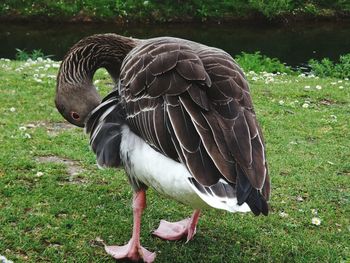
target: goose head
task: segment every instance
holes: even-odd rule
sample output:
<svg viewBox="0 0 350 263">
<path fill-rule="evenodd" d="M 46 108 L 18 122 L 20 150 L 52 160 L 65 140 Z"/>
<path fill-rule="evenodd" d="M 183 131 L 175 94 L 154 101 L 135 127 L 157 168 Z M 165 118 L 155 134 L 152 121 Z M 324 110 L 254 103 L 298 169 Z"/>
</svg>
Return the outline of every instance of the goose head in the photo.
<svg viewBox="0 0 350 263">
<path fill-rule="evenodd" d="M 81 40 L 72 47 L 65 56 L 62 62 L 58 73 L 57 80 L 55 103 L 58 110 L 67 121 L 79 127 L 84 127 L 87 119 L 91 111 L 100 104 L 101 99 L 92 80 L 96 70 L 102 67 L 106 69 L 115 82 L 118 80 L 120 71 L 121 64 L 126 55 L 136 46 L 139 40 L 124 37 L 114 34 L 97 34 Z"/>
<path fill-rule="evenodd" d="M 76 85 L 68 83 L 63 83 L 58 86 L 56 94 L 55 103 L 56 107 L 62 116 L 70 123 L 79 127 L 85 127 L 85 122 L 91 111 L 100 104 L 101 100 L 100 96 L 97 91 L 95 87 L 90 83 L 86 85 Z"/>
</svg>

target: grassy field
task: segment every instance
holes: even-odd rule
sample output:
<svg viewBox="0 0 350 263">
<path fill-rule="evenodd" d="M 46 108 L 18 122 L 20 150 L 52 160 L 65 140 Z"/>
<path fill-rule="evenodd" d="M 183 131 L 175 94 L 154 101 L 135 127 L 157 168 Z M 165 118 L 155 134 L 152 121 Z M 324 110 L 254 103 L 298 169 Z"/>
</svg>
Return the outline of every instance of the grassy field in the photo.
<svg viewBox="0 0 350 263">
<path fill-rule="evenodd" d="M 231 214 L 216 210 L 204 211 L 200 221 L 196 237 L 187 244 L 183 242 L 165 242 L 151 236 L 150 232 L 157 227 L 160 219 L 178 220 L 191 215 L 191 209 L 173 201 L 165 199 L 152 190 L 148 190 L 148 205 L 143 218 L 142 244 L 149 249 L 157 252 L 157 262 L 350 262 L 350 106 L 350 80 L 291 75 L 248 72 L 248 76 L 258 118 L 263 128 L 267 146 L 267 154 L 272 182 L 271 214 L 267 217 L 256 217 L 250 214 Z M 38 60 L 31 62 L 10 61 L 2 59 L 0 63 L 0 219 L 0 254 L 16 262 L 114 262 L 104 251 L 99 240 L 103 239 L 108 244 L 123 244 L 130 238 L 132 223 L 131 201 L 132 193 L 123 170 L 97 170 L 93 153 L 89 150 L 87 137 L 82 130 L 66 124 L 56 111 L 53 101 L 56 75 L 59 63 L 48 60 Z M 94 81 L 104 95 L 111 88 L 111 82 L 105 71 L 98 71 Z"/>
</svg>

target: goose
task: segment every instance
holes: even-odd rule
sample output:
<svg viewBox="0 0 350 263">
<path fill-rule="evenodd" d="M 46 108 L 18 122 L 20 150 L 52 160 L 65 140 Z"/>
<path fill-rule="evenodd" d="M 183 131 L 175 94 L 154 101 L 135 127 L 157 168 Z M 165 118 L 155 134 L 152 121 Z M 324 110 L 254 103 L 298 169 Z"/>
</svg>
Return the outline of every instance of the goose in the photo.
<svg viewBox="0 0 350 263">
<path fill-rule="evenodd" d="M 125 246 L 105 246 L 105 251 L 116 259 L 124 259 L 135 261 L 154 262 L 156 255 L 140 245 L 141 217 L 146 205 L 146 190 L 150 187 L 161 194 L 189 206 L 194 209 L 192 216 L 178 222 L 170 222 L 162 220 L 153 235 L 166 240 L 192 239 L 196 232 L 196 227 L 202 210 L 208 208 L 222 209 L 231 212 L 251 212 L 257 215 L 268 215 L 268 202 L 270 194 L 270 183 L 263 136 L 255 115 L 248 84 L 243 72 L 231 56 L 223 50 L 183 39 L 170 37 L 160 37 L 149 39 L 135 39 L 113 34 L 97 34 L 85 38 L 76 43 L 68 52 L 61 63 L 57 78 L 55 103 L 58 110 L 66 120 L 77 126 L 85 128 L 85 132 L 90 135 L 90 147 L 96 155 L 97 163 L 100 167 L 116 167 L 123 166 L 133 191 L 133 224 L 132 237 Z M 102 101 L 92 80 L 95 73 L 98 68 L 105 68 L 115 83 L 113 89 Z"/>
</svg>

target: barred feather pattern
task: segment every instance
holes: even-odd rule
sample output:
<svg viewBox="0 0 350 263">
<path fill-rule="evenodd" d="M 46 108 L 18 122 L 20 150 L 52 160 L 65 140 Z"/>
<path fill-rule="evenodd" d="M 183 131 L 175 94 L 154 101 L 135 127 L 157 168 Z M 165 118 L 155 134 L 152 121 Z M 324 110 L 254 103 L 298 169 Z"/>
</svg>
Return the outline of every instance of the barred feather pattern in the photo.
<svg viewBox="0 0 350 263">
<path fill-rule="evenodd" d="M 105 67 L 115 81 L 118 79 L 120 71 L 120 67 L 123 60 L 128 52 L 139 43 L 139 40 L 128 38 L 114 34 L 100 34 L 98 35 L 94 35 L 83 39 L 76 43 L 67 53 L 62 62 L 57 79 L 58 85 L 62 85 L 62 83 L 74 85 L 78 84 L 91 83 L 94 74 L 98 68 Z"/>
</svg>

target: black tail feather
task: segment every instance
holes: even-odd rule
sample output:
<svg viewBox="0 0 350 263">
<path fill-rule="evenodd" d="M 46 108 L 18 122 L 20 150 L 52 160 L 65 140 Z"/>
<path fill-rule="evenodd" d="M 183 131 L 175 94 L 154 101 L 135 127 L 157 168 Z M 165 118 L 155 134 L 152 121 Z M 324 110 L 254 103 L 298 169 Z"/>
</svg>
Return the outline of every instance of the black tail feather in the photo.
<svg viewBox="0 0 350 263">
<path fill-rule="evenodd" d="M 238 205 L 242 205 L 245 201 L 247 203 L 251 210 L 255 215 L 260 215 L 261 212 L 264 216 L 268 215 L 268 206 L 267 202 L 265 198 L 261 193 L 260 190 L 253 188 L 247 177 L 245 175 L 241 168 L 237 165 L 236 172 L 237 170 L 237 195 Z"/>
</svg>

